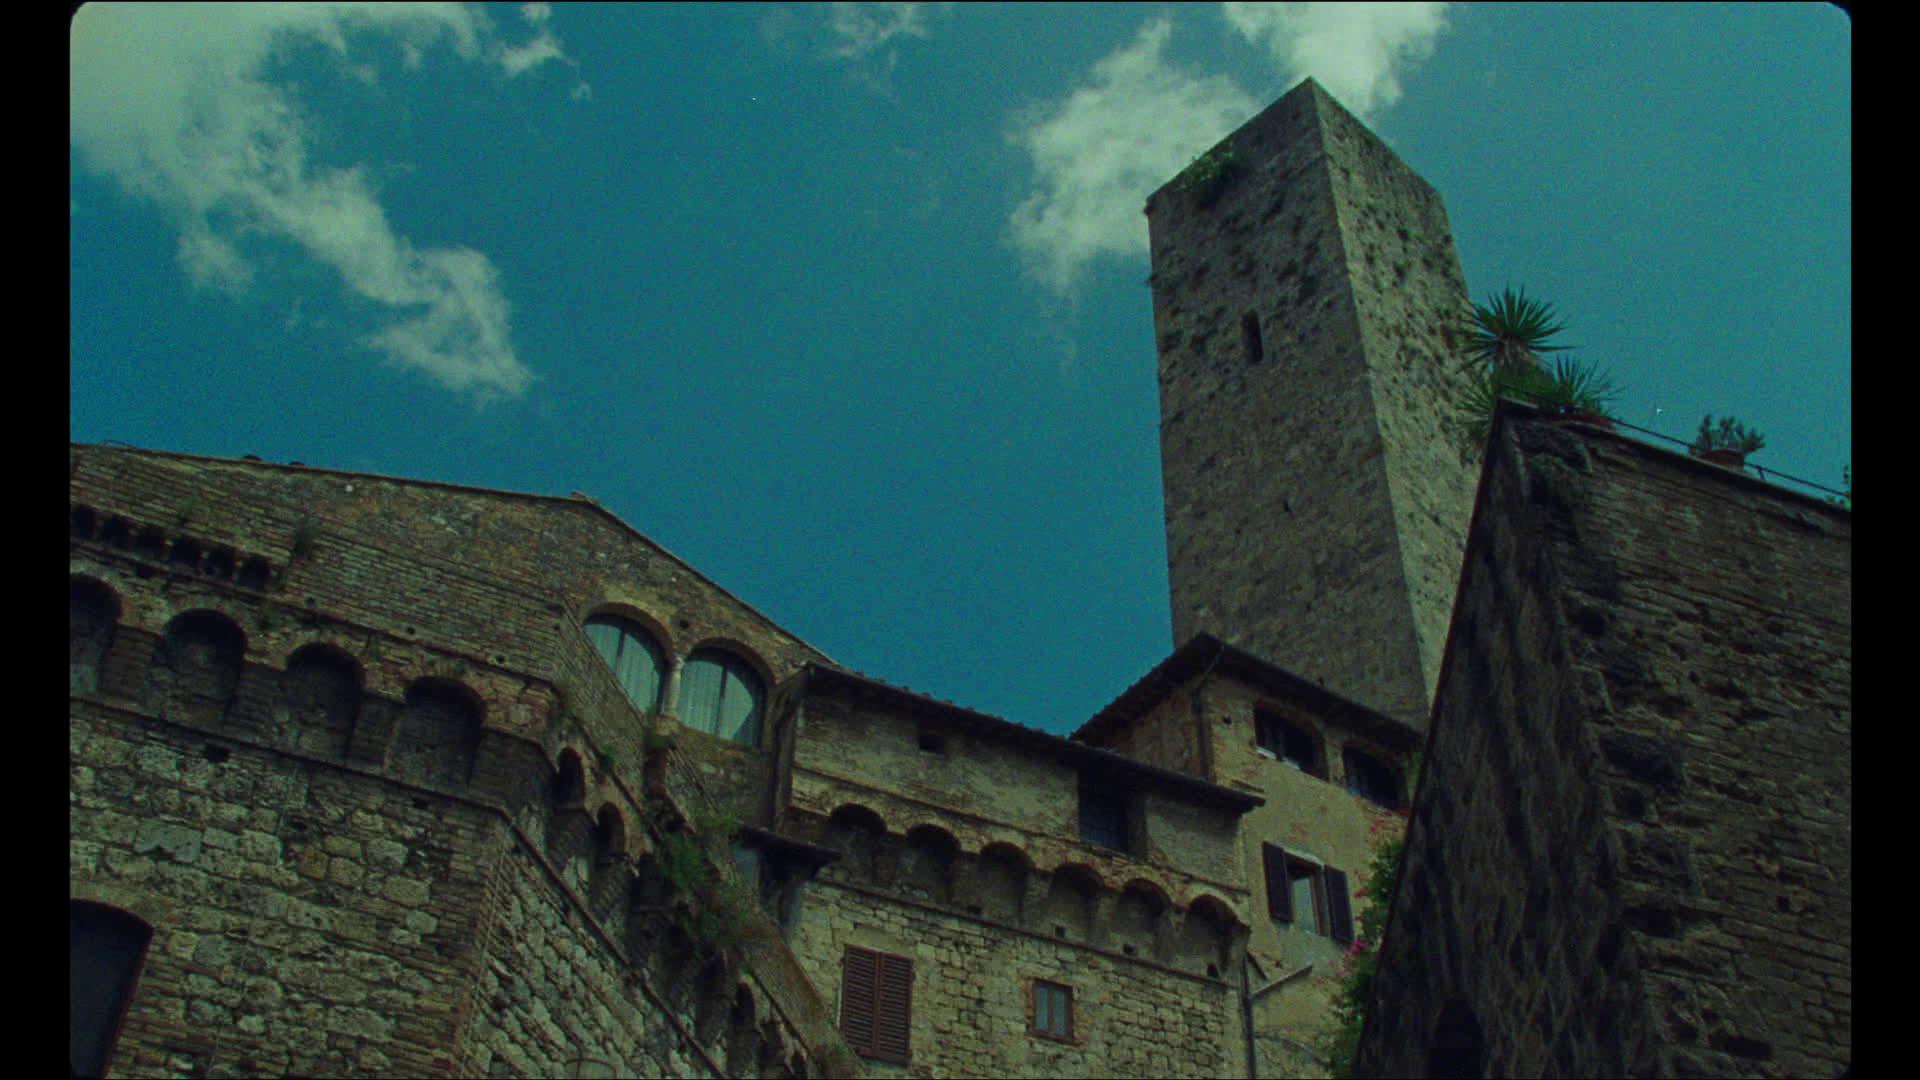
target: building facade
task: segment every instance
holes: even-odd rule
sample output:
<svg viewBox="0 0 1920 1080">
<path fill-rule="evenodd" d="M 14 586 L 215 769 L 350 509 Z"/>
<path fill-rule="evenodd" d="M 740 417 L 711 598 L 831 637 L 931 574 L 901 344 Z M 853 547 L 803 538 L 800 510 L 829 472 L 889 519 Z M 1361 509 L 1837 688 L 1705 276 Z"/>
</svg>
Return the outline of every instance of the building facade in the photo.
<svg viewBox="0 0 1920 1080">
<path fill-rule="evenodd" d="M 1175 650 L 1067 739 L 911 692 L 838 664 L 592 503 L 282 464 L 100 446 L 70 447 L 71 1055 L 75 1074 L 129 1076 L 1325 1076 L 1324 1033 L 1374 845 L 1411 816 L 1410 852 L 1363 1064 L 1384 1076 L 1477 1067 L 1572 1075 L 1599 1061 L 1653 1073 L 1732 1065 L 1761 1076 L 1849 1061 L 1845 872 L 1850 775 L 1823 776 L 1821 797 L 1765 759 L 1679 741 L 1848 730 L 1850 516 L 1716 468 L 1602 435 L 1503 417 L 1478 493 L 1439 424 L 1462 388 L 1443 333 L 1465 296 L 1439 196 L 1311 81 L 1253 120 L 1150 199 Z M 1668 686 L 1677 638 L 1650 605 L 1695 586 L 1707 655 L 1763 658 L 1720 674 L 1754 700 L 1710 731 L 1689 719 L 1731 691 Z M 1635 531 L 1695 497 L 1742 542 L 1698 568 Z M 1696 968 L 1742 948 L 1769 996 L 1730 999 Z M 1772 955 L 1781 919 L 1739 914 L 1760 900 L 1825 926 L 1819 945 Z M 1551 691 L 1564 737 L 1536 747 L 1510 705 Z M 1790 1006 L 1825 1049 L 1758 1035 L 1751 1018 L 1770 1003 Z M 1551 936 L 1581 946 L 1513 978 L 1485 974 Z M 1519 570 L 1512 553 L 1541 535 L 1572 539 Z M 1592 886 L 1617 905 L 1594 925 L 1571 899 Z M 1584 490 L 1600 509 L 1545 515 L 1539 503 Z M 1472 820 L 1472 856 L 1452 854 L 1455 815 Z M 1435 763 L 1410 790 L 1432 715 Z M 1627 1018 L 1601 1032 L 1586 1018 L 1600 1002 Z"/>
</svg>

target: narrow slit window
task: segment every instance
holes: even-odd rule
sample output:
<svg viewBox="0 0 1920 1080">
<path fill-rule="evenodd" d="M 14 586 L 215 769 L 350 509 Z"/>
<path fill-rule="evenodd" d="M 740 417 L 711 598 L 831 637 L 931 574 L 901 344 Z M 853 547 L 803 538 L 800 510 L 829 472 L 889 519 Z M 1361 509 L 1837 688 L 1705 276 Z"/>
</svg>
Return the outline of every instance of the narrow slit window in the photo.
<svg viewBox="0 0 1920 1080">
<path fill-rule="evenodd" d="M 1249 311 L 1242 316 L 1241 325 L 1244 356 L 1248 364 L 1259 364 L 1264 358 L 1263 346 L 1257 313 Z"/>
</svg>

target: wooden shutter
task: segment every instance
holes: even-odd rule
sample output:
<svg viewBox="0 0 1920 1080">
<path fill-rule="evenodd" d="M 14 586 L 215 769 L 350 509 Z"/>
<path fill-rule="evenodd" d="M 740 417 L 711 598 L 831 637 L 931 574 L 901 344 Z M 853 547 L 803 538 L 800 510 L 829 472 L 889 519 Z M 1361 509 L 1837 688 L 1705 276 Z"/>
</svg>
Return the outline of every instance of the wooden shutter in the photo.
<svg viewBox="0 0 1920 1080">
<path fill-rule="evenodd" d="M 880 978 L 877 999 L 874 1048 L 876 1057 L 901 1063 L 910 1061 L 912 962 L 906 958 L 878 953 Z"/>
<path fill-rule="evenodd" d="M 850 1048 L 861 1053 L 872 1053 L 875 1030 L 875 1012 L 879 954 L 850 947 L 844 952 L 843 969 L 841 1031 Z"/>
<path fill-rule="evenodd" d="M 1346 874 L 1340 870 L 1329 866 L 1324 869 L 1327 896 L 1330 913 L 1330 935 L 1334 941 L 1343 944 L 1351 943 L 1354 936 Z"/>
<path fill-rule="evenodd" d="M 843 959 L 843 977 L 841 1031 L 850 1048 L 863 1055 L 904 1064 L 910 1061 L 912 962 L 906 958 L 848 946 Z"/>
<path fill-rule="evenodd" d="M 1272 918 L 1289 923 L 1293 920 L 1290 877 L 1288 873 L 1287 856 L 1283 849 L 1271 844 L 1263 844 L 1262 849 L 1269 913 Z"/>
</svg>

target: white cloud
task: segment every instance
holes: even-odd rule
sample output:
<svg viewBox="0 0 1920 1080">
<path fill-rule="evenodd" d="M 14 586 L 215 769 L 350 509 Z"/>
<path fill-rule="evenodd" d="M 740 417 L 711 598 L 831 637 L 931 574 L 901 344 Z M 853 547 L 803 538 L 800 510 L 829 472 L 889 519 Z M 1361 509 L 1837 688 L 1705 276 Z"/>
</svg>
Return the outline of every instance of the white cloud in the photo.
<svg viewBox="0 0 1920 1080">
<path fill-rule="evenodd" d="M 1310 75 L 1359 117 L 1367 118 L 1397 102 L 1402 95 L 1400 72 L 1431 55 L 1436 37 L 1445 27 L 1447 3 L 1227 3 L 1221 5 L 1229 26 L 1248 41 L 1269 51 L 1288 85 Z"/>
<path fill-rule="evenodd" d="M 1062 101 L 1029 112 L 1015 121 L 1008 137 L 1030 155 L 1039 187 L 1015 209 L 1010 219 L 1009 240 L 1021 254 L 1030 273 L 1059 295 L 1070 294 L 1086 265 L 1103 256 L 1138 257 L 1147 251 L 1147 235 L 1141 212 L 1146 196 L 1257 110 L 1259 102 L 1224 76 L 1198 76 L 1169 63 L 1163 54 L 1172 26 L 1162 17 L 1147 24 L 1132 42 L 1095 63 L 1088 78 Z"/>
<path fill-rule="evenodd" d="M 83 162 L 163 209 L 179 233 L 179 264 L 195 282 L 238 294 L 258 276 L 242 252 L 241 237 L 258 236 L 282 240 L 336 273 L 347 292 L 403 312 L 398 320 L 362 339 L 395 363 L 419 370 L 448 388 L 482 400 L 521 394 L 533 378 L 512 348 L 508 307 L 495 269 L 484 254 L 464 248 L 419 250 L 395 230 L 360 168 L 324 168 L 308 161 L 308 124 L 297 103 L 267 79 L 265 69 L 278 50 L 298 39 L 320 42 L 338 56 L 349 73 L 367 66 L 349 62 L 350 35 L 378 35 L 398 44 L 408 65 L 443 43 L 464 61 L 495 64 L 510 77 L 549 60 L 565 58 L 536 4 L 522 14 L 538 29 L 532 41 L 513 47 L 502 42 L 485 14 L 457 4 L 226 4 L 217 8 L 169 5 L 87 5 L 76 16 L 70 36 L 70 137 Z"/>
<path fill-rule="evenodd" d="M 1036 189 L 1011 213 L 1008 236 L 1033 276 L 1067 300 L 1087 266 L 1102 257 L 1138 258 L 1147 251 L 1147 233 L 1139 213 L 1144 197 L 1265 105 L 1225 75 L 1201 75 L 1172 64 L 1164 55 L 1173 24 L 1165 16 L 1148 23 L 1133 41 L 1102 59 L 1066 98 L 1030 111 L 1014 120 L 1009 137 L 1028 153 L 1036 175 Z M 1391 105 L 1402 96 L 1399 74 L 1431 53 L 1436 36 L 1445 28 L 1445 3 L 1226 3 L 1222 10 L 1231 29 L 1271 54 L 1283 86 L 1310 75 L 1363 118 Z"/>
<path fill-rule="evenodd" d="M 827 47 L 828 55 L 842 59 L 864 57 L 885 46 L 896 38 L 904 36 L 927 38 L 932 34 L 927 25 L 928 9 L 934 6 L 926 3 L 836 3 L 826 5 L 827 28 L 831 39 Z"/>
</svg>

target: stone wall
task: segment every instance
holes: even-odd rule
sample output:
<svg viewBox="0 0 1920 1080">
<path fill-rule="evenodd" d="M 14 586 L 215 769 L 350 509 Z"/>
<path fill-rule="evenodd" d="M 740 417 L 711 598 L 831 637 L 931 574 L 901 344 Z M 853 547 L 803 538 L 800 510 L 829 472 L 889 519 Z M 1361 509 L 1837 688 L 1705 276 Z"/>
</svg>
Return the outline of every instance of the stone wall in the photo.
<svg viewBox="0 0 1920 1080">
<path fill-rule="evenodd" d="M 848 945 L 903 956 L 913 960 L 912 1061 L 907 1067 L 870 1059 L 861 1062 L 866 1076 L 1030 1077 L 1239 1075 L 1245 1068 L 1236 983 L 1112 949 L 1098 949 L 1004 922 L 965 916 L 832 871 L 810 890 L 806 910 L 793 932 L 793 947 L 811 971 L 837 972 Z M 1035 978 L 1073 988 L 1074 1036 L 1065 1042 L 1030 1032 L 1029 997 Z M 839 980 L 829 978 L 823 988 L 838 1010 Z"/>
<path fill-rule="evenodd" d="M 361 490 L 370 478 L 332 475 L 76 448 L 70 571 L 71 895 L 141 919 L 154 933 L 112 1060 L 114 1075 L 564 1075 L 583 1058 L 626 1072 L 683 1075 L 814 1075 L 847 1058 L 822 1004 L 772 925 L 750 900 L 727 921 L 746 939 L 721 945 L 688 937 L 715 893 L 665 879 L 653 849 L 663 832 L 769 807 L 772 754 L 683 729 L 635 710 L 582 633 L 561 631 L 570 601 L 542 605 L 508 579 L 502 638 L 523 644 L 489 653 L 454 604 L 408 603 L 408 590 L 458 590 L 463 577 L 435 547 L 474 559 L 472 538 L 424 540 L 413 562 L 403 541 L 443 523 L 439 500 L 494 497 L 436 488 L 411 504 L 401 491 L 358 532 L 333 524 L 280 550 L 268 525 L 282 500 L 311 509 L 327 499 L 285 490 L 309 482 Z M 737 604 L 682 621 L 691 632 L 721 629 L 737 654 L 811 657 Z M 591 533 L 569 549 L 586 565 L 621 545 L 647 546 L 588 507 L 526 499 L 528 521 L 583 512 Z M 511 539 L 517 503 L 449 525 Z M 594 572 L 581 571 L 572 586 L 592 596 Z M 718 592 L 698 579 L 676 579 L 684 589 Z"/>
<path fill-rule="evenodd" d="M 1176 179 L 1148 200 L 1155 326 L 1160 356 L 1162 458 L 1175 645 L 1205 630 L 1347 697 L 1424 729 L 1471 499 L 1472 474 L 1461 465 L 1435 404 L 1464 393 L 1466 379 L 1446 347 L 1442 326 L 1465 309 L 1464 284 L 1439 196 L 1310 79 L 1226 139 L 1210 155 L 1233 163 L 1215 195 L 1198 197 L 1187 179 Z"/>
<path fill-rule="evenodd" d="M 782 832 L 841 853 L 809 887 L 790 934 L 796 952 L 837 1009 L 842 958 L 850 946 L 907 958 L 915 965 L 910 1067 L 870 1058 L 863 1066 L 876 1075 L 1194 1075 L 1243 1072 L 1247 1049 L 1240 1007 L 1245 891 L 1240 875 L 1237 820 L 1252 800 L 1183 778 L 1160 780 L 1135 766 L 1131 780 L 1105 780 L 1109 789 L 1131 787 L 1139 845 L 1121 853 L 1079 839 L 1080 769 L 1127 764 L 1051 736 L 841 676 L 794 698 L 791 798 L 778 821 Z M 1073 988 L 1075 1036 L 1066 1042 L 1029 1032 L 1028 1008 L 1035 978 Z"/>
<path fill-rule="evenodd" d="M 1360 1061 L 1362 1075 L 1419 1076 L 1472 1063 L 1493 1075 L 1836 1076 L 1850 1061 L 1850 513 L 1702 462 L 1582 427 L 1538 423 L 1515 409 L 1502 421 L 1483 483 L 1436 720 Z"/>
</svg>

